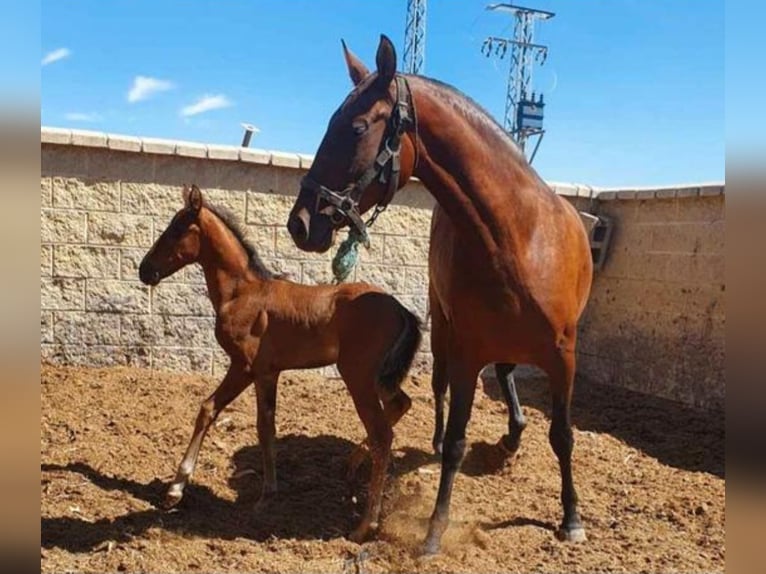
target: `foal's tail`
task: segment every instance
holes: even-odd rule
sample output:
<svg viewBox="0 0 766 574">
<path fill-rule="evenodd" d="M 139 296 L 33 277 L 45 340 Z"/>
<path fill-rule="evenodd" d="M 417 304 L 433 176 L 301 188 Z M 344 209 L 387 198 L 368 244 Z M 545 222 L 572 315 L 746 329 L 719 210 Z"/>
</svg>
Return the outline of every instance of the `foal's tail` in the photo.
<svg viewBox="0 0 766 574">
<path fill-rule="evenodd" d="M 403 327 L 399 335 L 385 356 L 378 373 L 378 382 L 384 391 L 391 395 L 396 394 L 402 381 L 411 367 L 415 355 L 421 343 L 420 319 L 395 299 L 403 321 Z"/>
</svg>

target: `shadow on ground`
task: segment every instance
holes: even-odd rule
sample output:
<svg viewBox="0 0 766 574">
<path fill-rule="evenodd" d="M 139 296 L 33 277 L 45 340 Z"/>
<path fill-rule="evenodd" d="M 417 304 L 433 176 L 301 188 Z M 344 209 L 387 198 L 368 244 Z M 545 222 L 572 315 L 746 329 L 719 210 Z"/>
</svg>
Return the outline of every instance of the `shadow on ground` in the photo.
<svg viewBox="0 0 766 574">
<path fill-rule="evenodd" d="M 665 464 L 685 470 L 707 472 L 725 479 L 725 419 L 720 413 L 699 411 L 677 402 L 659 398 L 622 388 L 588 383 L 581 383 L 575 386 L 572 411 L 573 425 L 581 430 L 609 434 Z M 550 396 L 546 378 L 521 379 L 517 377 L 516 384 L 520 402 L 523 408 L 534 408 L 550 416 Z M 503 401 L 496 379 L 491 373 L 483 376 L 481 382 L 485 393 L 492 399 Z"/>
</svg>

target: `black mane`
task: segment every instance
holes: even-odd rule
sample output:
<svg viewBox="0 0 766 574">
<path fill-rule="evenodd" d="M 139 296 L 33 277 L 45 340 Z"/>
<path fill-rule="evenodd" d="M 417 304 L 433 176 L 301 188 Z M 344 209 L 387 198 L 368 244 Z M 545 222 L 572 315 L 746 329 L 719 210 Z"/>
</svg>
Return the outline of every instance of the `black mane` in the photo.
<svg viewBox="0 0 766 574">
<path fill-rule="evenodd" d="M 231 232 L 239 242 L 248 255 L 248 267 L 264 279 L 274 279 L 283 276 L 273 272 L 266 267 L 253 244 L 246 238 L 244 230 L 234 214 L 228 209 L 218 206 L 214 206 L 205 201 L 205 206 L 218 217 Z"/>
</svg>

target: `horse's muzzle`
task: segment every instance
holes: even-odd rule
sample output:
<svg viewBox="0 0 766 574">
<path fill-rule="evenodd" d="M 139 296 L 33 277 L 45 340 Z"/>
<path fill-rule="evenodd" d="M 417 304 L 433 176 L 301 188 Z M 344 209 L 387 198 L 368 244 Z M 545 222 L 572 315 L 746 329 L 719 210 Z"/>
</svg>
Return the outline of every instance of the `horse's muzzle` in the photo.
<svg viewBox="0 0 766 574">
<path fill-rule="evenodd" d="M 139 267 L 139 278 L 144 284 L 152 286 L 157 285 L 160 281 L 160 273 L 152 265 L 145 261 L 143 261 Z"/>
</svg>

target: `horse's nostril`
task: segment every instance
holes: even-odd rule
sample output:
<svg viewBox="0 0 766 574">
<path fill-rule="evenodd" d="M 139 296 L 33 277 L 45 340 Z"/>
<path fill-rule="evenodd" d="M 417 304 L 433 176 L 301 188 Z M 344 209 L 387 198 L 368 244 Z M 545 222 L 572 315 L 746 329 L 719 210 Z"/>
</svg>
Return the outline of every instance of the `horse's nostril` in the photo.
<svg viewBox="0 0 766 574">
<path fill-rule="evenodd" d="M 294 239 L 300 241 L 306 241 L 308 238 L 308 227 L 304 221 L 303 218 L 296 214 L 294 214 L 289 218 L 287 226 L 289 232 Z"/>
<path fill-rule="evenodd" d="M 152 267 L 151 265 L 146 262 L 142 262 L 139 267 L 139 277 L 142 282 L 146 284 L 150 284 L 156 280 L 157 273 Z"/>
</svg>

